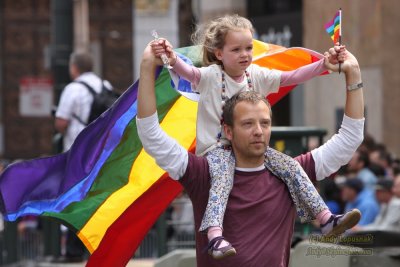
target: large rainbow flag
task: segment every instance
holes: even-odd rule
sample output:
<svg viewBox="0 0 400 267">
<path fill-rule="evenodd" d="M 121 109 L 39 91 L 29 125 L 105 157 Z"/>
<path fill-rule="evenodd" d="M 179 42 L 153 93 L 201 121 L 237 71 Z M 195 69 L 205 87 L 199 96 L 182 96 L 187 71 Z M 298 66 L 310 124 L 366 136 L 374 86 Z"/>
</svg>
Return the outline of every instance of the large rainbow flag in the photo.
<svg viewBox="0 0 400 267">
<path fill-rule="evenodd" d="M 135 115 L 137 111 L 136 101 L 138 82 L 135 82 L 119 99 L 113 106 L 94 122 L 82 131 L 69 151 L 58 155 L 16 163 L 8 167 L 0 177 L 0 207 L 5 219 L 13 221 L 24 215 L 39 215 L 57 219 L 75 231 L 91 253 L 87 266 L 125 266 L 131 258 L 150 228 L 169 204 L 182 190 L 179 183 L 169 178 L 167 173 L 160 169 L 152 158 L 145 153 L 137 135 Z M 157 75 L 156 88 L 157 106 L 161 127 L 190 152 L 195 148 L 195 127 L 197 108 L 197 102 L 185 97 L 191 94 L 186 83 L 180 80 L 177 90 L 173 88 L 170 75 L 166 69 L 160 69 Z M 303 48 L 286 48 L 254 40 L 254 63 L 267 67 L 284 70 L 291 70 L 318 60 L 322 55 Z M 176 49 L 186 60 L 190 60 L 196 65 L 200 64 L 198 46 Z M 294 86 L 280 89 L 278 93 L 268 96 L 272 105 L 289 92 Z"/>
</svg>

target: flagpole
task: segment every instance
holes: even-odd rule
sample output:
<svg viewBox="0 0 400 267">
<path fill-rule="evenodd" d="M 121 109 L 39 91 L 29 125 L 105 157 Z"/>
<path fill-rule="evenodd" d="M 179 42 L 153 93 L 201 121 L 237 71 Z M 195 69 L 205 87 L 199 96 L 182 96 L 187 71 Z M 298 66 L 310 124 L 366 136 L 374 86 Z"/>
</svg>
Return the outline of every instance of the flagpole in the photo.
<svg viewBox="0 0 400 267">
<path fill-rule="evenodd" d="M 339 12 L 339 45 L 341 45 L 342 41 L 342 27 L 341 29 L 342 25 L 342 10 L 340 7 Z M 341 72 L 341 63 L 339 60 L 339 75 Z"/>
</svg>

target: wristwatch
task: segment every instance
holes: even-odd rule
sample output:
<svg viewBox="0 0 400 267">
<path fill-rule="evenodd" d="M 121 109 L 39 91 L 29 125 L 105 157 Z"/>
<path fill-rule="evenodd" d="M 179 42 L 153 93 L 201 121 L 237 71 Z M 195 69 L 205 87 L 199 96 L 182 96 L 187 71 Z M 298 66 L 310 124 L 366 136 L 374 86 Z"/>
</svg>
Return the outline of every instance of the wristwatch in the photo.
<svg viewBox="0 0 400 267">
<path fill-rule="evenodd" d="M 347 86 L 347 90 L 350 90 L 348 91 L 359 89 L 363 87 L 363 82 L 360 82 L 360 83 L 349 85 Z"/>
</svg>

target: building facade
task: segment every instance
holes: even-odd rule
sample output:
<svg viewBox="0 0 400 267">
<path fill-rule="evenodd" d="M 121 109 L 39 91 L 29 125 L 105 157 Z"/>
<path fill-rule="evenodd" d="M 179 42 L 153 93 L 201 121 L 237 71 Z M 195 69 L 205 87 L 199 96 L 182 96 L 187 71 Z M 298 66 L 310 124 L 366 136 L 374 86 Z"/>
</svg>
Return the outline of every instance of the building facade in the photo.
<svg viewBox="0 0 400 267">
<path fill-rule="evenodd" d="M 400 128 L 400 122 L 397 117 L 400 111 L 400 84 L 399 67 L 395 55 L 400 39 L 400 29 L 394 25 L 399 25 L 400 19 L 397 13 L 400 9 L 400 2 L 389 0 L 361 0 L 347 1 L 341 0 L 328 2 L 321 0 L 303 0 L 303 14 L 304 46 L 311 49 L 322 52 L 332 44 L 323 28 L 323 22 L 328 21 L 339 7 L 343 9 L 342 20 L 343 42 L 347 47 L 357 58 L 361 66 L 364 85 L 366 116 L 366 132 L 376 139 L 376 141 L 384 143 L 393 154 L 400 156 L 400 139 L 398 135 Z M 305 121 L 306 125 L 318 125 L 328 129 L 331 134 L 336 131 L 343 107 L 345 92 L 344 78 L 337 74 L 321 77 L 306 83 L 304 93 Z"/>
<path fill-rule="evenodd" d="M 54 127 L 54 119 L 48 107 L 57 104 L 60 91 L 55 90 L 51 65 L 52 19 L 51 6 L 56 0 L 3 0 L 0 6 L 0 100 L 1 109 L 0 155 L 8 159 L 24 159 L 46 155 L 52 153 L 52 139 L 55 132 Z M 133 83 L 132 38 L 132 8 L 133 4 L 131 0 L 100 1 L 88 0 L 89 10 L 89 46 L 95 60 L 95 70 L 101 77 L 110 81 L 116 89 L 123 91 Z M 63 75 L 69 80 L 69 75 L 67 71 Z M 50 95 L 52 101 L 47 100 Z"/>
</svg>

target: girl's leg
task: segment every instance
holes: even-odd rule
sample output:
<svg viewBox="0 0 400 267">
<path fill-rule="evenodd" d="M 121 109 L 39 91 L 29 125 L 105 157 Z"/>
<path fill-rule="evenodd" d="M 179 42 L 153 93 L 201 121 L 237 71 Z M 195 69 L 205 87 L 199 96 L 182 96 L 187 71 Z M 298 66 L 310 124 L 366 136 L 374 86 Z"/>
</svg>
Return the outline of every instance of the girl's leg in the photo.
<svg viewBox="0 0 400 267">
<path fill-rule="evenodd" d="M 321 229 L 324 234 L 330 234 L 334 229 L 339 227 L 344 229 L 344 231 L 358 223 L 360 215 L 359 211 L 354 211 L 341 215 L 333 215 L 328 208 L 316 189 L 299 163 L 291 157 L 273 149 L 268 147 L 266 152 L 265 163 L 266 167 L 273 173 L 284 181 L 288 188 L 293 201 L 296 207 L 297 213 L 302 222 L 308 222 L 315 219 L 322 225 Z"/>
<path fill-rule="evenodd" d="M 211 180 L 211 185 L 208 202 L 199 231 L 204 231 L 211 227 L 218 227 L 222 228 L 224 215 L 229 195 L 233 185 L 233 178 L 235 166 L 235 160 L 232 151 L 221 148 L 217 148 L 207 153 L 206 157 L 208 162 Z"/>
<path fill-rule="evenodd" d="M 209 166 L 211 181 L 211 187 L 209 193 L 209 197 L 207 205 L 199 231 L 207 231 L 208 238 L 211 244 L 209 252 L 214 258 L 222 258 L 229 255 L 233 255 L 236 253 L 233 247 L 225 240 L 222 237 L 223 220 L 230 192 L 233 186 L 233 179 L 235 167 L 235 160 L 232 151 L 221 148 L 217 148 L 209 152 L 208 152 L 206 156 Z"/>
</svg>

